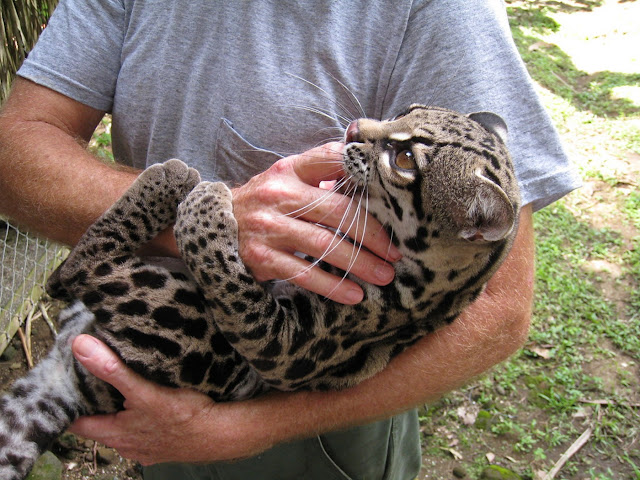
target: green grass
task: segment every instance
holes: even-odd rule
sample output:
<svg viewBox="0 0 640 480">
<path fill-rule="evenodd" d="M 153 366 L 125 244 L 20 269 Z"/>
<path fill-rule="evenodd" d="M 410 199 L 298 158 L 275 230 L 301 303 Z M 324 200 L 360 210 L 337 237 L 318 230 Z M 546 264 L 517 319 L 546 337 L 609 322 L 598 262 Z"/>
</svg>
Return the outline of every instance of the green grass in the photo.
<svg viewBox="0 0 640 480">
<path fill-rule="evenodd" d="M 101 121 L 93 135 L 91 140 L 89 143 L 89 151 L 105 162 L 110 163 L 115 162 L 112 150 L 111 123 L 111 115 L 106 115 Z"/>
<path fill-rule="evenodd" d="M 610 229 L 596 230 L 579 221 L 560 203 L 536 214 L 535 225 L 538 236 L 537 247 L 537 290 L 535 313 L 535 329 L 531 337 L 534 342 L 542 344 L 553 344 L 555 354 L 562 355 L 572 362 L 579 361 L 579 357 L 575 358 L 578 348 L 586 345 L 597 346 L 603 336 L 607 337 L 622 351 L 640 360 L 640 323 L 623 321 L 619 316 L 614 304 L 600 294 L 597 275 L 584 271 L 583 267 L 589 260 L 610 260 L 621 261 L 624 250 L 620 235 Z"/>
<path fill-rule="evenodd" d="M 631 224 L 635 226 L 640 231 L 640 189 L 636 187 L 636 189 L 629 193 L 627 197 L 624 202 L 624 212 Z"/>
<path fill-rule="evenodd" d="M 564 2 L 527 2 L 509 2 L 513 5 L 508 8 L 513 35 L 521 55 L 534 79 L 545 88 L 568 101 L 578 109 L 590 111 L 599 116 L 612 117 L 623 116 L 634 116 L 640 113 L 640 106 L 625 98 L 616 98 L 614 91 L 617 87 L 632 86 L 640 86 L 640 73 L 628 73 L 604 71 L 590 74 L 576 67 L 571 57 L 557 46 L 546 41 L 545 36 L 559 31 L 561 26 L 552 16 Z"/>
</svg>

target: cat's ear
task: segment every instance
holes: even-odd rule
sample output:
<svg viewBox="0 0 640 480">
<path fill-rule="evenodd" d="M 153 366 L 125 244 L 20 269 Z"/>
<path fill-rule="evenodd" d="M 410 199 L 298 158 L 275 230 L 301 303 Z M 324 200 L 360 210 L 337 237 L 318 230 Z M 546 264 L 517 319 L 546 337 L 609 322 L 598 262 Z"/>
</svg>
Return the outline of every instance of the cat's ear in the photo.
<svg viewBox="0 0 640 480">
<path fill-rule="evenodd" d="M 468 118 L 472 119 L 483 126 L 488 131 L 496 135 L 506 144 L 508 136 L 508 131 L 507 126 L 503 119 L 498 115 L 491 112 L 477 112 L 468 114 Z"/>
<path fill-rule="evenodd" d="M 467 216 L 459 233 L 460 237 L 470 241 L 487 241 L 491 242 L 501 240 L 508 236 L 514 228 L 516 221 L 516 213 L 512 204 L 504 191 L 497 185 L 488 179 L 482 176 L 480 172 L 476 172 L 475 179 L 477 183 L 474 187 L 475 195 L 467 205 Z"/>
</svg>

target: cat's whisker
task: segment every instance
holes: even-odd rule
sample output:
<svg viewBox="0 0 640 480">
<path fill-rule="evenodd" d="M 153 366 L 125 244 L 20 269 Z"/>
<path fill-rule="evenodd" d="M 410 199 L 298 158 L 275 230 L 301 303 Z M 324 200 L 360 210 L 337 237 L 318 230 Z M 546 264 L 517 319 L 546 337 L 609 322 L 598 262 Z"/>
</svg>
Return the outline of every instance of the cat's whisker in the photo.
<svg viewBox="0 0 640 480">
<path fill-rule="evenodd" d="M 303 275 L 312 269 L 319 266 L 322 261 L 329 255 L 343 242 L 343 238 L 341 235 L 339 230 L 336 230 L 332 239 L 329 246 L 325 251 L 325 252 L 304 268 L 296 274 L 281 281 L 291 281 L 298 277 Z"/>
<path fill-rule="evenodd" d="M 314 155 L 305 152 L 293 151 L 277 151 L 267 150 L 256 147 L 252 148 L 238 149 L 238 152 L 247 153 L 254 153 L 256 152 L 272 154 L 280 158 L 283 158 L 291 156 L 299 156 L 303 157 L 314 158 Z M 343 136 L 328 138 L 314 146 L 317 147 L 333 141 L 340 142 L 343 140 Z M 316 163 L 332 164 L 331 163 L 342 165 L 344 161 L 340 160 L 323 160 Z M 335 150 L 331 147 L 332 151 L 336 153 L 342 153 L 342 146 L 335 148 Z"/>
<path fill-rule="evenodd" d="M 320 133 L 324 131 L 332 131 L 332 130 L 340 132 L 340 135 L 337 135 L 331 138 L 342 138 L 344 134 L 344 128 L 341 126 L 327 126 L 316 131 L 316 134 Z"/>
<path fill-rule="evenodd" d="M 265 152 L 274 154 L 281 158 L 292 156 L 299 156 L 305 158 L 314 158 L 314 155 L 307 152 L 291 151 L 273 151 L 261 149 L 256 147 L 257 148 L 249 148 L 238 150 L 242 152 Z M 338 138 L 338 136 L 326 139 L 315 145 L 316 147 L 332 142 L 342 142 L 344 139 L 342 133 Z M 333 153 L 342 154 L 343 150 L 343 145 L 336 146 L 332 145 L 329 148 Z M 317 163 L 333 163 L 343 165 L 343 160 L 324 160 Z M 334 128 L 339 128 L 342 130 L 339 126 Z"/>
<path fill-rule="evenodd" d="M 313 145 L 313 148 L 319 147 L 326 144 L 326 143 L 333 142 L 344 142 L 344 135 L 338 135 L 340 136 L 335 136 L 325 137 L 323 140 L 319 141 Z"/>
<path fill-rule="evenodd" d="M 252 148 L 250 148 L 238 149 L 239 152 L 243 152 L 254 153 L 256 152 L 273 154 L 279 158 L 283 158 L 287 156 L 288 156 L 288 154 L 281 152 L 271 151 L 263 149 L 256 147 Z"/>
<path fill-rule="evenodd" d="M 326 297 L 330 297 L 344 282 L 350 273 L 362 249 L 362 242 L 354 240 L 352 251 L 352 254 L 344 274 L 341 279 Z M 366 193 L 366 199 L 364 223 L 362 233 L 363 238 L 366 231 L 367 222 L 367 218 L 366 214 L 368 210 L 368 192 L 365 187 L 362 192 L 356 210 L 354 218 L 357 218 L 356 229 L 354 237 L 357 237 L 359 225 L 359 215 L 361 210 L 362 196 Z"/>
<path fill-rule="evenodd" d="M 442 75 L 437 76 L 437 82 L 433 88 L 432 93 L 429 99 L 424 105 L 435 105 L 438 99 L 442 92 L 441 88 L 444 82 L 443 81 L 444 79 Z M 454 79 L 458 77 L 459 72 L 463 66 L 462 62 L 458 62 L 457 67 L 451 76 L 447 75 L 447 78 Z"/>
<path fill-rule="evenodd" d="M 291 108 L 295 108 L 311 112 L 317 114 L 333 121 L 337 121 L 341 124 L 343 128 L 346 128 L 351 122 L 349 118 L 343 115 L 336 113 L 334 118 L 331 114 L 331 112 L 322 109 L 318 107 L 307 106 L 301 105 L 291 105 Z"/>
<path fill-rule="evenodd" d="M 347 94 L 350 100 L 351 105 L 356 108 L 358 117 L 367 117 L 366 113 L 362 105 L 355 94 L 341 81 L 337 78 L 333 74 L 329 72 L 329 76 L 330 75 L 334 81 L 336 81 Z M 351 111 L 344 109 L 349 113 Z"/>
<path fill-rule="evenodd" d="M 325 144 L 329 142 L 344 142 L 344 134 L 342 133 L 339 135 L 331 137 L 327 137 L 324 139 L 318 142 L 314 145 L 314 148 Z M 341 133 L 345 131 L 341 128 L 340 127 Z M 339 127 L 334 127 L 337 128 Z"/>
<path fill-rule="evenodd" d="M 389 260 L 389 253 L 391 249 L 391 247 L 393 243 L 394 233 L 394 229 L 392 225 L 389 233 L 390 241 L 389 239 L 389 244 L 384 260 L 387 261 Z"/>
<path fill-rule="evenodd" d="M 339 242 L 327 252 L 325 252 L 321 258 L 325 258 L 330 253 L 342 242 L 344 241 L 344 236 L 340 233 L 345 232 L 344 235 L 347 235 L 347 232 L 351 231 L 355 222 L 355 231 L 353 237 L 355 242 L 358 242 L 355 239 L 357 237 L 360 219 L 359 218 L 361 199 L 358 202 L 353 217 L 349 226 L 345 229 L 342 228 L 352 209 L 355 200 L 356 199 L 350 196 L 351 200 L 349 206 L 345 212 L 337 229 L 334 238 L 339 237 Z M 349 262 L 345 275 L 349 273 L 349 271 L 353 264 L 352 257 Z M 355 249 L 355 243 L 354 244 Z"/>
<path fill-rule="evenodd" d="M 352 256 L 350 260 L 349 264 L 346 268 L 344 278 L 348 275 L 356 261 L 362 248 L 362 241 L 355 240 L 358 236 L 359 229 L 360 225 L 360 215 L 362 208 L 362 199 L 367 189 L 363 189 L 359 199 L 355 214 L 355 218 L 357 218 L 354 235 L 354 241 L 352 251 Z M 362 232 L 362 239 L 366 231 L 367 219 L 366 215 L 367 207 L 365 207 L 365 211 L 364 222 Z M 368 194 L 366 203 L 368 206 Z"/>
<path fill-rule="evenodd" d="M 312 161 L 307 164 L 312 165 L 320 165 L 318 164 L 326 165 L 337 165 L 339 168 L 333 171 L 327 173 L 334 174 L 340 172 L 344 170 L 343 167 L 344 163 L 340 160 L 336 161 L 326 160 L 319 160 L 317 161 Z M 304 157 L 314 158 L 314 157 L 307 155 Z"/>
<path fill-rule="evenodd" d="M 283 158 L 291 156 L 299 156 L 303 157 L 314 158 L 314 155 L 305 152 L 291 151 L 288 152 L 284 151 L 273 151 L 256 148 L 246 148 L 242 149 L 238 149 L 238 152 L 247 153 L 251 154 L 257 152 L 273 154 L 279 158 Z M 315 145 L 314 148 L 321 146 L 329 142 L 339 142 L 343 141 L 343 135 L 329 138 L 328 138 Z M 314 163 L 332 164 L 331 163 L 342 165 L 343 164 L 343 160 L 323 160 Z M 342 153 L 342 146 L 332 151 L 336 153 Z"/>
<path fill-rule="evenodd" d="M 361 198 L 357 205 L 355 213 L 349 225 L 346 229 L 343 228 L 350 214 L 355 199 L 349 195 L 350 200 L 351 200 L 338 226 L 334 231 L 334 235 L 327 248 L 320 256 L 295 275 L 286 279 L 282 279 L 285 281 L 290 281 L 304 274 L 321 263 L 326 258 L 344 241 L 345 232 L 351 231 L 356 222 L 356 231 L 354 236 L 357 236 L 359 221 L 359 217 Z M 347 276 L 355 261 L 353 254 L 349 261 L 346 272 L 342 280 Z M 356 259 L 361 247 L 360 241 L 358 251 L 355 255 Z M 365 221 L 365 229 L 366 227 L 366 219 Z M 354 243 L 354 250 L 356 248 Z"/>
<path fill-rule="evenodd" d="M 289 216 L 296 219 L 313 210 L 326 201 L 329 197 L 338 192 L 339 188 L 340 188 L 345 184 L 347 180 L 343 178 L 331 189 L 326 191 L 321 197 L 310 203 L 298 209 L 288 213 L 282 215 L 285 216 Z M 325 217 L 318 221 L 321 222 Z"/>
<path fill-rule="evenodd" d="M 344 134 L 345 130 L 343 126 L 326 126 L 328 127 L 321 128 L 315 131 L 315 136 L 321 137 L 322 135 L 323 139 L 318 141 L 314 146 L 314 148 L 325 144 L 329 142 L 344 142 Z M 337 135 L 329 136 L 329 132 L 336 131 L 339 133 Z M 327 132 L 325 135 L 325 131 Z"/>
<path fill-rule="evenodd" d="M 342 217 L 338 226 L 336 230 L 336 234 L 339 234 L 339 232 L 348 232 L 353 225 L 353 219 L 351 225 L 345 230 L 342 228 L 346 220 L 349 216 L 354 199 L 351 195 L 352 190 L 350 190 L 350 186 L 348 186 L 344 194 L 345 196 L 349 197 L 349 204 Z M 330 190 L 331 193 L 339 193 L 338 190 L 350 179 L 346 178 L 340 185 L 335 185 L 333 189 Z M 322 226 L 322 222 L 326 217 L 321 218 L 318 223 Z"/>
<path fill-rule="evenodd" d="M 296 155 L 297 156 L 310 157 L 314 157 L 311 155 L 303 153 L 305 152 L 293 151 L 278 151 L 266 150 L 262 149 L 255 147 L 257 148 L 250 148 L 238 149 L 238 152 L 247 153 L 256 153 L 254 152 L 269 153 L 275 155 L 280 158 L 283 158 Z M 336 161 L 336 163 L 341 162 L 342 161 Z"/>
<path fill-rule="evenodd" d="M 323 96 L 335 105 L 342 111 L 343 115 L 337 115 L 346 121 L 345 127 L 350 123 L 351 123 L 353 112 L 343 104 L 336 100 L 336 96 L 331 94 L 324 89 L 318 85 L 312 82 L 294 74 L 288 73 L 286 74 L 301 81 L 317 89 L 322 92 Z M 342 83 L 338 81 L 338 82 L 342 87 L 349 94 L 350 102 L 353 103 L 351 97 L 355 97 Z"/>
</svg>

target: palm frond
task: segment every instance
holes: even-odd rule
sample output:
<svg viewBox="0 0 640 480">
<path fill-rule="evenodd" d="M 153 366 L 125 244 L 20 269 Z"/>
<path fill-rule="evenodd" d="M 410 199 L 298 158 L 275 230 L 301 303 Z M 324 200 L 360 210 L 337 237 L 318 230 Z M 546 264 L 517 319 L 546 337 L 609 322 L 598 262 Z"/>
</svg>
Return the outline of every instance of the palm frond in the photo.
<svg viewBox="0 0 640 480">
<path fill-rule="evenodd" d="M 2 0 L 0 8 L 0 81 L 1 85 L 0 92 L 0 105 L 5 100 L 9 92 L 11 83 L 16 72 L 24 60 L 27 54 L 34 45 L 58 2 L 58 0 Z"/>
</svg>

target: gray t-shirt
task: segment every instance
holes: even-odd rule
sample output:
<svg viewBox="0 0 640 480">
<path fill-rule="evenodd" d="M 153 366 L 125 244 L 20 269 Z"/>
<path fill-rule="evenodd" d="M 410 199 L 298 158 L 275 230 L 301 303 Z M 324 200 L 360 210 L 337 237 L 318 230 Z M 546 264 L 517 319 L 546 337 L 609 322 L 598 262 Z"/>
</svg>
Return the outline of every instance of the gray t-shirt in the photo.
<svg viewBox="0 0 640 480">
<path fill-rule="evenodd" d="M 196 167 L 205 179 L 220 179 L 235 185 L 264 170 L 280 156 L 300 152 L 340 134 L 340 119 L 360 117 L 354 96 L 369 117 L 389 118 L 416 102 L 446 107 L 466 113 L 487 110 L 500 114 L 509 126 L 511 150 L 526 203 L 541 208 L 579 185 L 546 113 L 542 107 L 512 41 L 502 2 L 498 0 L 402 0 L 390 2 L 300 0 L 295 2 L 256 1 L 237 2 L 154 0 L 62 0 L 34 50 L 30 54 L 18 74 L 97 109 L 112 112 L 114 151 L 118 161 L 141 168 L 176 156 Z"/>
</svg>

